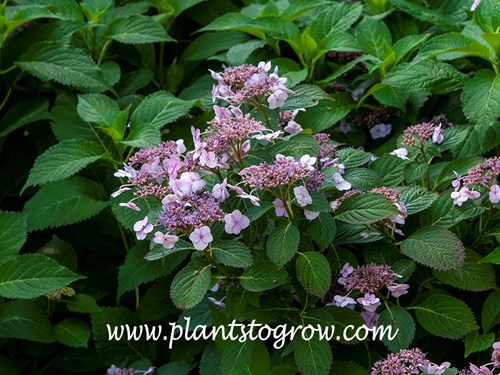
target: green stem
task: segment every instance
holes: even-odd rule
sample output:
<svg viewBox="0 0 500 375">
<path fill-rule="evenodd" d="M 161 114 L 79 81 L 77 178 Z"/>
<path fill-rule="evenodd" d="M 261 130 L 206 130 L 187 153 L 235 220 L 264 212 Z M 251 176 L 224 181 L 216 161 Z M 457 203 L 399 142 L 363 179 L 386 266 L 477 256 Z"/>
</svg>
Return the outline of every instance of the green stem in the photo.
<svg viewBox="0 0 500 375">
<path fill-rule="evenodd" d="M 106 41 L 102 49 L 97 62 L 97 65 L 100 66 L 103 58 L 105 54 L 106 53 L 108 48 L 111 43 L 111 40 L 107 40 L 109 41 Z"/>
<path fill-rule="evenodd" d="M 136 311 L 137 311 L 140 305 L 140 294 L 139 289 L 137 286 L 135 289 L 135 303 Z"/>
<path fill-rule="evenodd" d="M 14 65 L 2 71 L 0 71 L 0 75 L 6 74 L 7 73 L 17 68 L 18 66 L 16 65 Z"/>
</svg>

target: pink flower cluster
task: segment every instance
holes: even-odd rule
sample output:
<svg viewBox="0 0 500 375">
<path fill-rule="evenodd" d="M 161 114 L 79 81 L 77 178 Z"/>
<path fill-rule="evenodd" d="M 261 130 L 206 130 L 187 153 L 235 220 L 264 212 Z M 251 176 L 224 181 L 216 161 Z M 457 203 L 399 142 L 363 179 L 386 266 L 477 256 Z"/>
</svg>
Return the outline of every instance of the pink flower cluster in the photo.
<svg viewBox="0 0 500 375">
<path fill-rule="evenodd" d="M 500 174 L 500 157 L 492 157 L 472 168 L 468 170 L 466 176 L 461 176 L 456 173 L 455 172 L 456 178 L 452 183 L 454 190 L 451 194 L 454 204 L 460 206 L 468 200 L 474 200 L 481 197 L 480 191 L 474 190 L 475 188 L 480 189 L 486 189 L 488 192 L 488 196 L 489 200 L 492 204 L 496 204 L 500 202 L 500 188 L 497 179 Z"/>
<path fill-rule="evenodd" d="M 442 143 L 444 140 L 442 124 L 436 126 L 434 123 L 423 122 L 423 123 L 411 126 L 406 128 L 402 136 L 402 140 L 401 144 L 404 146 L 414 146 L 417 142 L 422 143 L 432 138 L 432 142 L 438 144 Z"/>
<path fill-rule="evenodd" d="M 343 296 L 338 294 L 333 296 L 333 302 L 326 304 L 329 306 L 346 307 L 353 310 L 358 303 L 363 309 L 361 316 L 368 327 L 374 327 L 379 317 L 375 310 L 382 304 L 380 298 L 376 295 L 381 288 L 386 287 L 395 298 L 399 297 L 407 293 L 409 286 L 408 284 L 399 284 L 395 283 L 395 279 L 400 276 L 394 273 L 389 265 L 370 264 L 359 266 L 354 268 L 347 262 L 340 271 L 341 277 L 336 281 L 346 289 L 347 295 Z M 348 296 L 355 291 L 361 292 L 362 296 L 356 299 Z"/>
<path fill-rule="evenodd" d="M 287 79 L 279 77 L 277 67 L 274 69 L 273 73 L 269 73 L 271 67 L 271 63 L 260 62 L 257 67 L 247 64 L 234 67 L 225 67 L 222 73 L 211 71 L 213 79 L 217 80 L 218 84 L 213 86 L 212 93 L 212 98 L 214 103 L 218 98 L 232 105 L 238 105 L 246 101 L 253 101 L 260 104 L 263 97 L 268 95 L 267 100 L 270 109 L 280 108 L 284 103 L 291 91 L 285 86 Z"/>
<path fill-rule="evenodd" d="M 450 366 L 450 362 L 445 362 L 440 365 L 435 364 L 425 359 L 426 355 L 418 348 L 411 349 L 404 349 L 396 353 L 390 353 L 385 359 L 377 361 L 373 366 L 371 371 L 371 375 L 418 375 L 423 371 L 428 374 L 437 375 L 443 374 Z"/>
</svg>

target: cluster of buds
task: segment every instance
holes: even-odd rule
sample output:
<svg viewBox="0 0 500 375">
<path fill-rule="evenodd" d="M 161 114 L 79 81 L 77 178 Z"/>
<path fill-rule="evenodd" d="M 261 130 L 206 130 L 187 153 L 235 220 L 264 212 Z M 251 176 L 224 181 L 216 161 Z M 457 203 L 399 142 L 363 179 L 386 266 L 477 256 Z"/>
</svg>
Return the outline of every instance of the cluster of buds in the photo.
<svg viewBox="0 0 500 375">
<path fill-rule="evenodd" d="M 456 179 L 451 183 L 454 190 L 451 194 L 451 197 L 455 205 L 460 206 L 468 200 L 474 200 L 481 197 L 481 192 L 473 189 L 483 189 L 487 190 L 489 199 L 492 204 L 496 204 L 500 202 L 500 187 L 498 184 L 497 179 L 500 174 L 500 157 L 492 157 L 468 170 L 466 175 L 462 176 L 458 175 L 455 171 Z"/>
<path fill-rule="evenodd" d="M 152 375 L 154 372 L 155 368 L 151 367 L 147 370 L 138 370 L 131 368 L 119 368 L 114 365 L 111 366 L 111 367 L 107 369 L 107 375 L 135 375 L 139 374 L 148 375 Z"/>
<path fill-rule="evenodd" d="M 403 160 L 409 160 L 407 147 L 421 147 L 426 141 L 431 140 L 435 144 L 441 144 L 444 140 L 443 130 L 444 129 L 441 123 L 437 125 L 431 122 L 424 122 L 419 124 L 408 127 L 403 133 L 401 143 L 402 147 L 394 150 L 390 154 L 400 158 Z"/>
<path fill-rule="evenodd" d="M 220 73 L 211 71 L 213 79 L 217 80 L 218 84 L 213 86 L 212 93 L 212 98 L 214 102 L 219 99 L 236 106 L 246 101 L 254 102 L 260 104 L 263 97 L 268 95 L 267 100 L 270 109 L 280 108 L 284 103 L 291 91 L 285 85 L 287 78 L 279 78 L 277 66 L 272 73 L 269 73 L 271 67 L 271 63 L 260 62 L 257 67 L 247 64 L 234 67 L 225 67 L 224 72 Z"/>
<path fill-rule="evenodd" d="M 338 284 L 343 286 L 347 293 L 345 296 L 338 294 L 333 297 L 333 301 L 326 306 L 331 306 L 344 307 L 354 309 L 356 305 L 362 306 L 361 316 L 368 327 L 374 327 L 378 319 L 377 309 L 381 304 L 380 295 L 377 294 L 382 288 L 386 287 L 393 297 L 397 298 L 407 293 L 409 286 L 408 284 L 399 284 L 395 283 L 396 278 L 401 276 L 393 272 L 390 266 L 386 265 L 370 264 L 359 266 L 354 268 L 347 262 L 340 271 L 341 276 L 337 281 Z M 363 295 L 356 299 L 350 296 L 351 293 L 360 293 Z"/>
<path fill-rule="evenodd" d="M 402 374 L 409 375 L 417 375 L 423 372 L 430 375 L 439 375 L 444 373 L 451 365 L 449 362 L 445 362 L 440 365 L 433 363 L 426 359 L 425 353 L 420 348 L 415 348 L 411 349 L 404 349 L 396 353 L 389 354 L 385 359 L 377 361 L 372 368 L 371 375 L 398 375 Z"/>
</svg>

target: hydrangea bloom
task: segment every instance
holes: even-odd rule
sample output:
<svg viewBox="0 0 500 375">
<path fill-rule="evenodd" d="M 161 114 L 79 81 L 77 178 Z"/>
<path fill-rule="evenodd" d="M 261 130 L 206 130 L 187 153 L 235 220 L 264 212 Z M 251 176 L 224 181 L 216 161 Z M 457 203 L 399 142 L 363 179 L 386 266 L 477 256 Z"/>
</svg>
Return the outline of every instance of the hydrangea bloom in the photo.
<svg viewBox="0 0 500 375">
<path fill-rule="evenodd" d="M 194 229 L 192 233 L 190 234 L 189 238 L 192 242 L 195 249 L 199 250 L 203 250 L 213 241 L 213 237 L 211 233 L 210 228 L 207 226 L 202 226 L 204 227 Z"/>
<path fill-rule="evenodd" d="M 238 235 L 243 229 L 247 228 L 250 224 L 250 220 L 238 210 L 234 210 L 231 214 L 227 214 L 224 219 L 225 223 L 225 231 L 229 234 L 233 234 Z"/>
<path fill-rule="evenodd" d="M 148 222 L 148 217 L 146 216 L 145 218 L 141 220 L 136 222 L 134 225 L 134 231 L 136 232 L 136 236 L 138 240 L 143 240 L 146 238 L 147 234 L 151 232 L 153 229 L 153 225 Z"/>
<path fill-rule="evenodd" d="M 392 130 L 392 125 L 390 124 L 377 124 L 370 129 L 370 134 L 374 140 L 375 139 L 383 138 L 390 134 Z"/>
<path fill-rule="evenodd" d="M 403 160 L 409 160 L 408 156 L 407 158 L 408 152 L 409 151 L 405 148 L 398 148 L 391 152 L 390 154 L 398 157 L 402 159 Z"/>
<path fill-rule="evenodd" d="M 179 237 L 175 235 L 164 234 L 164 233 L 158 231 L 157 233 L 156 231 L 153 237 L 153 242 L 160 244 L 166 249 L 170 249 L 174 248 L 175 244 L 179 239 Z"/>
<path fill-rule="evenodd" d="M 294 194 L 297 200 L 298 205 L 302 207 L 306 207 L 306 206 L 311 204 L 312 203 L 312 199 L 309 193 L 306 188 L 306 187 L 302 186 L 298 186 L 293 189 Z"/>
</svg>

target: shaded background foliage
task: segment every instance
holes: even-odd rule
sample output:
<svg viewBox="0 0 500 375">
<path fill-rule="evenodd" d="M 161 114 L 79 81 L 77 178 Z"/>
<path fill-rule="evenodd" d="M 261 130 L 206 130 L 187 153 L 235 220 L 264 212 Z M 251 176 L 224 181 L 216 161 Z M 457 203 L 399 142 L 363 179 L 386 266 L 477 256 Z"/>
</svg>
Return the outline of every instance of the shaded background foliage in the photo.
<svg viewBox="0 0 500 375">
<path fill-rule="evenodd" d="M 150 247 L 136 241 L 131 227 L 138 218 L 109 198 L 120 184 L 113 175 L 137 148 L 159 145 L 161 140 L 184 138 L 190 146 L 190 125 L 203 128 L 213 118 L 210 69 L 220 72 L 222 64 L 229 66 L 270 60 L 295 92 L 282 109 L 308 108 L 297 115 L 297 122 L 312 133 L 327 131 L 335 141 L 359 147 L 382 157 L 369 169 L 376 172 L 373 185 L 414 185 L 427 170 L 416 160 L 402 169 L 385 153 L 394 150 L 403 128 L 421 121 L 433 121 L 456 124 L 445 135 L 454 140 L 436 152 L 449 153 L 430 171 L 425 192 L 414 190 L 413 195 L 423 197 L 422 212 L 409 218 L 404 231 L 416 235 L 420 227 L 448 228 L 445 233 L 431 233 L 429 242 L 454 233 L 468 249 L 472 276 L 482 274 L 483 278 L 463 280 L 404 259 L 389 246 L 377 244 L 378 251 L 368 244 L 354 244 L 345 225 L 354 225 L 352 219 L 337 220 L 336 236 L 327 256 L 334 274 L 346 263 L 409 261 L 412 290 L 429 293 L 446 293 L 467 303 L 473 313 L 468 332 L 443 333 L 441 323 L 425 323 L 426 316 L 413 315 L 419 323 L 407 343 L 388 347 L 392 352 L 412 344 L 432 354 L 432 360 L 450 360 L 459 369 L 469 362 L 487 363 L 499 317 L 498 275 L 489 264 L 478 265 L 476 261 L 492 253 L 492 263 L 498 264 L 499 220 L 497 209 L 487 228 L 480 226 L 481 207 L 452 208 L 448 189 L 456 171 L 462 174 L 488 156 L 498 155 L 500 140 L 499 19 L 500 2 L 486 0 L 471 14 L 469 1 L 366 0 L 361 2 L 291 0 L 287 1 L 173 0 L 125 1 L 97 0 L 21 0 L 4 2 L 0 9 L 1 52 L 0 59 L 0 297 L 1 373 L 103 373 L 110 364 L 146 369 L 152 364 L 160 368 L 157 373 L 219 373 L 232 373 L 226 366 L 240 348 L 232 344 L 179 341 L 171 351 L 161 342 L 108 343 L 104 324 L 167 323 L 189 315 L 199 322 L 224 322 L 229 318 L 206 301 L 182 313 L 171 301 L 169 287 L 176 273 L 188 263 L 187 254 L 175 254 L 153 262 L 143 259 Z M 289 346 L 283 351 L 273 351 L 257 342 L 248 346 L 239 360 L 247 372 L 272 373 L 326 373 L 332 364 L 330 348 L 321 360 L 326 372 L 314 368 L 305 358 L 312 349 Z M 383 343 L 344 345 L 334 344 L 332 373 L 366 374 L 374 361 L 388 353 Z M 264 293 L 232 290 L 232 298 L 245 306 L 229 315 L 266 320 L 252 305 L 264 311 L 283 297 L 277 289 Z M 436 269 L 432 259 L 414 259 L 410 241 L 400 248 L 404 255 Z M 373 129 L 380 124 L 392 124 L 390 134 L 373 140 Z M 336 311 L 335 321 L 360 323 L 359 317 Z M 332 241 L 330 234 L 312 250 L 327 248 Z M 371 353 L 359 361 L 358 352 Z M 266 114 L 276 122 L 276 114 Z"/>
</svg>

